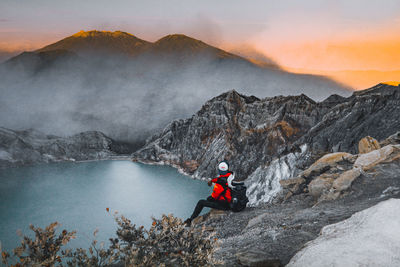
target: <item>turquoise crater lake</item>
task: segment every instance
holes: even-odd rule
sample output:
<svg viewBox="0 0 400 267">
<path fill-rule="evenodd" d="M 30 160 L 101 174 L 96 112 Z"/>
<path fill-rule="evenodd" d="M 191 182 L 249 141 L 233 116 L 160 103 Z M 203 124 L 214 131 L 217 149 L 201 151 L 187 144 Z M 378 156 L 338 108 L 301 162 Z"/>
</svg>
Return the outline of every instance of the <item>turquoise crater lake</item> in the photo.
<svg viewBox="0 0 400 267">
<path fill-rule="evenodd" d="M 210 189 L 204 181 L 194 180 L 177 172 L 176 169 L 166 166 L 145 165 L 128 161 L 94 161 L 96 162 L 66 163 L 58 163 L 0 170 L 0 239 L 3 249 L 10 250 L 20 244 L 20 238 L 17 234 L 17 230 L 21 230 L 23 234 L 32 234 L 29 223 L 43 228 L 52 222 L 57 221 L 63 225 L 58 230 L 64 229 L 77 231 L 77 239 L 71 241 L 69 246 L 87 248 L 93 239 L 93 231 L 99 230 L 96 239 L 100 242 L 105 240 L 108 245 L 108 238 L 114 237 L 117 226 L 113 218 L 114 210 L 130 219 L 134 224 L 149 227 L 151 222 L 151 217 L 160 218 L 162 214 L 172 214 L 183 219 L 188 218 L 199 198 L 206 198 L 210 193 Z M 110 208 L 109 214 L 105 208 Z"/>
</svg>

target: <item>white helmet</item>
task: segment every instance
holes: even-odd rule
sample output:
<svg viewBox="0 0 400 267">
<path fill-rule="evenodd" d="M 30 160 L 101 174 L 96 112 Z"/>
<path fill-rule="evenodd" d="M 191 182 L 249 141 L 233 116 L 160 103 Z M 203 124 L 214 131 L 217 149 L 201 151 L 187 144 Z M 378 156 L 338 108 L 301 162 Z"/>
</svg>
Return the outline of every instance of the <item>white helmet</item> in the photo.
<svg viewBox="0 0 400 267">
<path fill-rule="evenodd" d="M 229 167 L 227 163 L 225 161 L 221 161 L 223 162 L 220 162 L 218 166 L 218 170 L 220 175 L 226 175 L 228 172 Z"/>
<path fill-rule="evenodd" d="M 228 164 L 225 162 L 221 162 L 220 164 L 219 162 L 218 169 L 218 170 L 223 171 L 228 171 Z"/>
</svg>

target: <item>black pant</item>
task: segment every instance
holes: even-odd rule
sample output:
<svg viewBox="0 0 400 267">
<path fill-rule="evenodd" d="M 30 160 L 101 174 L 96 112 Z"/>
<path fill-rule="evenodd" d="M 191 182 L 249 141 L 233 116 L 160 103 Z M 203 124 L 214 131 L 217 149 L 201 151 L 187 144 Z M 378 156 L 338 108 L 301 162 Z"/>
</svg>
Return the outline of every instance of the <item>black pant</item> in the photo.
<svg viewBox="0 0 400 267">
<path fill-rule="evenodd" d="M 229 210 L 229 203 L 225 201 L 218 201 L 213 198 L 211 196 L 206 199 L 208 200 L 199 200 L 194 210 L 192 215 L 191 215 L 190 219 L 193 219 L 197 217 L 201 212 L 204 207 L 208 207 L 221 210 Z"/>
</svg>

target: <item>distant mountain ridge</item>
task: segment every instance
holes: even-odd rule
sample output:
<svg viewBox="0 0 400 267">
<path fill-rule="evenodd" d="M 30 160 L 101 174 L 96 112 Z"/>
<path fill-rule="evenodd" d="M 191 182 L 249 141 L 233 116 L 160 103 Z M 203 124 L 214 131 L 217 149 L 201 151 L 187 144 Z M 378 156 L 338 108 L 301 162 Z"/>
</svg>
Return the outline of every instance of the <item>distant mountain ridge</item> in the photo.
<svg viewBox="0 0 400 267">
<path fill-rule="evenodd" d="M 55 43 L 46 46 L 33 52 L 45 52 L 55 50 L 68 50 L 78 54 L 98 52 L 108 52 L 132 56 L 136 56 L 145 53 L 154 54 L 152 53 L 181 54 L 187 54 L 206 53 L 214 55 L 219 58 L 232 58 L 244 60 L 245 59 L 220 49 L 207 44 L 201 41 L 187 36 L 183 34 L 173 34 L 165 36 L 153 43 L 148 41 L 143 40 L 131 34 L 120 31 L 111 32 L 107 31 L 94 31 L 81 31 L 71 36 L 65 38 Z"/>
<path fill-rule="evenodd" d="M 0 125 L 12 129 L 36 128 L 44 132 L 61 136 L 70 135 L 86 131 L 99 130 L 114 139 L 134 142 L 141 141 L 154 131 L 163 127 L 171 120 L 189 116 L 199 109 L 204 102 L 216 95 L 234 89 L 241 91 L 245 94 L 265 97 L 306 94 L 315 100 L 322 100 L 332 94 L 349 96 L 350 90 L 331 80 L 318 76 L 293 74 L 267 64 L 261 65 L 198 40 L 181 34 L 168 35 L 155 42 L 148 42 L 128 33 L 120 32 L 82 31 L 35 51 L 23 53 L 0 65 L 0 95 L 9 96 L 0 98 Z"/>
</svg>

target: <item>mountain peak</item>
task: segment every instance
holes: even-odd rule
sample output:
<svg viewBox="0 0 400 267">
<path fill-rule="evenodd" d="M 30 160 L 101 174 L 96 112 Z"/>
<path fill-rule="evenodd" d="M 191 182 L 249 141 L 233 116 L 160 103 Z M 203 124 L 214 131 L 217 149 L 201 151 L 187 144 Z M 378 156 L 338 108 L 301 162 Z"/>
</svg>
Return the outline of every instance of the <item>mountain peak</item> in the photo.
<svg viewBox="0 0 400 267">
<path fill-rule="evenodd" d="M 73 35 L 65 38 L 57 42 L 37 50 L 36 52 L 40 52 L 60 49 L 72 51 L 79 54 L 82 53 L 91 53 L 99 51 L 102 52 L 107 52 L 121 54 L 135 55 L 147 48 L 150 43 L 144 40 L 142 40 L 131 34 L 120 31 L 109 32 L 111 31 L 96 31 L 98 30 L 86 31 L 83 30 Z"/>
<path fill-rule="evenodd" d="M 400 86 L 400 82 L 396 81 L 391 81 L 387 82 L 382 82 L 382 84 L 384 84 L 394 86 Z"/>
<path fill-rule="evenodd" d="M 203 43 L 202 41 L 196 39 L 183 34 L 170 34 L 168 35 L 163 37 L 157 41 L 155 42 L 158 43 L 168 41 L 189 41 Z"/>
<path fill-rule="evenodd" d="M 72 35 L 72 37 L 79 37 L 83 38 L 90 37 L 99 37 L 103 36 L 118 37 L 132 37 L 137 38 L 137 37 L 133 35 L 126 32 L 118 31 L 110 32 L 112 31 L 100 31 L 96 30 L 86 31 L 82 30 Z"/>
<path fill-rule="evenodd" d="M 179 54 L 189 56 L 195 55 L 199 55 L 199 53 L 211 55 L 215 56 L 220 59 L 223 58 L 233 58 L 238 59 L 239 57 L 233 54 L 227 52 L 218 48 L 207 44 L 200 40 L 187 36 L 183 34 L 172 34 L 164 37 L 160 39 L 153 44 L 153 51 L 158 53 L 173 54 Z"/>
<path fill-rule="evenodd" d="M 183 34 L 172 34 L 164 37 L 155 42 L 154 45 L 158 48 L 162 50 L 173 50 L 180 51 L 181 49 L 200 50 L 209 49 L 214 47 L 208 45 L 205 43 L 201 41 L 187 36 Z"/>
</svg>

